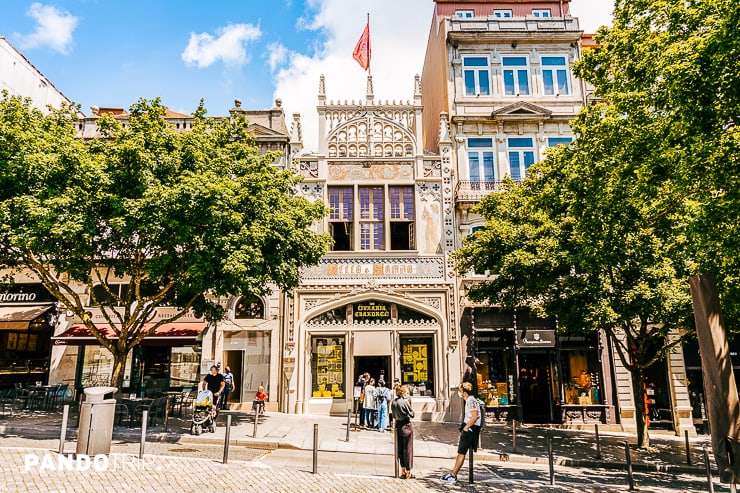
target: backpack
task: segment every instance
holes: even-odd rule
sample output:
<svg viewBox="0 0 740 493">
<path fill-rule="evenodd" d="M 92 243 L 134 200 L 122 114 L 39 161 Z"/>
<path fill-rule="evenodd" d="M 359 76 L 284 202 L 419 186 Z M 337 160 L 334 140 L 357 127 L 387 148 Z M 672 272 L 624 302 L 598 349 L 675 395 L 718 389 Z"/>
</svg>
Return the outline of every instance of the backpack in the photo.
<svg viewBox="0 0 740 493">
<path fill-rule="evenodd" d="M 481 428 L 485 427 L 486 419 L 486 405 L 484 401 L 477 397 L 476 396 L 476 401 L 478 405 L 478 411 L 481 418 Z"/>
<path fill-rule="evenodd" d="M 378 402 L 384 402 L 387 400 L 388 394 L 388 390 L 385 388 L 378 388 L 375 393 L 375 397 Z"/>
</svg>

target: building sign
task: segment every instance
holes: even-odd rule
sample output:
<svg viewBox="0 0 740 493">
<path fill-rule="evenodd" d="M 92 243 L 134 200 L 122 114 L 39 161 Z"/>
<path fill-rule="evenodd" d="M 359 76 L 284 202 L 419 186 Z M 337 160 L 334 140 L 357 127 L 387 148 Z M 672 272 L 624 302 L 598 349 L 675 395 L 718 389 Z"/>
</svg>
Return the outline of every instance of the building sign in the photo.
<svg viewBox="0 0 740 493">
<path fill-rule="evenodd" d="M 548 348 L 555 347 L 555 330 L 543 329 L 537 329 L 529 328 L 524 330 L 517 330 L 517 341 L 520 348 Z"/>
<path fill-rule="evenodd" d="M 391 312 L 389 305 L 385 303 L 380 303 L 371 301 L 371 302 L 358 303 L 353 305 L 353 317 L 355 321 L 376 320 L 390 320 Z"/>
<path fill-rule="evenodd" d="M 318 265 L 306 267 L 301 270 L 302 281 L 313 280 L 325 281 L 329 278 L 354 279 L 384 278 L 397 279 L 444 279 L 444 256 L 436 257 L 383 258 L 366 259 L 326 258 L 319 261 Z"/>
<path fill-rule="evenodd" d="M 0 285 L 0 306 L 7 304 L 28 303 L 46 303 L 55 302 L 56 298 L 40 283 L 16 283 L 18 284 L 6 285 L 7 284 Z"/>
</svg>

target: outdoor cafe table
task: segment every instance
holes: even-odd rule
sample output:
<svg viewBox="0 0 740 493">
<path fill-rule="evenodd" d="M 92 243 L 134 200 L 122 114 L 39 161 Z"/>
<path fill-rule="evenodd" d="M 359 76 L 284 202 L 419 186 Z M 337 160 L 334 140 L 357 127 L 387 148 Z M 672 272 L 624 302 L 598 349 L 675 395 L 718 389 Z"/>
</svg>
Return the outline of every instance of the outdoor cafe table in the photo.
<svg viewBox="0 0 740 493">
<path fill-rule="evenodd" d="M 42 402 L 43 410 L 49 410 L 53 402 L 53 392 L 57 390 L 57 385 L 29 385 L 27 388 L 30 397 L 29 402 L 29 410 L 33 410 L 33 403 L 36 397 L 42 397 Z"/>
<path fill-rule="evenodd" d="M 133 424 L 133 414 L 136 407 L 144 405 L 149 406 L 153 403 L 154 399 L 152 398 L 132 397 L 134 398 L 129 397 L 127 398 L 120 398 L 117 402 L 126 406 L 128 410 L 129 420 L 129 424 Z"/>
</svg>

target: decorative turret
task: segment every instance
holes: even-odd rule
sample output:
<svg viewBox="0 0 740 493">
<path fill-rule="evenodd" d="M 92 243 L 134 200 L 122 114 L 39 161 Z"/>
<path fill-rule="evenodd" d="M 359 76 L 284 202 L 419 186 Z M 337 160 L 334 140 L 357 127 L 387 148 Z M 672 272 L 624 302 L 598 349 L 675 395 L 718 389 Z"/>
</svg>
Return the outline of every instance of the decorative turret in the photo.
<svg viewBox="0 0 740 493">
<path fill-rule="evenodd" d="M 447 112 L 440 112 L 439 137 L 439 143 L 451 145 L 452 141 L 451 140 L 449 125 L 448 114 Z"/>
<path fill-rule="evenodd" d="M 369 105 L 373 103 L 374 99 L 373 83 L 372 76 L 368 74 L 367 79 L 366 98 Z"/>
<path fill-rule="evenodd" d="M 326 93 L 325 76 L 322 74 L 320 77 L 318 95 L 319 105 L 325 105 L 326 101 Z"/>
</svg>

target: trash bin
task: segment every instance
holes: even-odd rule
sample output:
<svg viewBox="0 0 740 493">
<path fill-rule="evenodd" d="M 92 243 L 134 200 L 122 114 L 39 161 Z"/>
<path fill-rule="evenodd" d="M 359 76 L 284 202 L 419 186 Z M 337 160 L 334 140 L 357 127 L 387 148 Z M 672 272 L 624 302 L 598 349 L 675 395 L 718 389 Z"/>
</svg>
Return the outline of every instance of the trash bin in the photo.
<svg viewBox="0 0 740 493">
<path fill-rule="evenodd" d="M 105 395 L 117 391 L 117 387 L 90 387 L 84 389 L 84 401 L 81 405 L 76 453 L 91 456 L 102 454 L 109 454 L 111 446 L 116 403 L 115 399 L 104 399 Z"/>
</svg>

